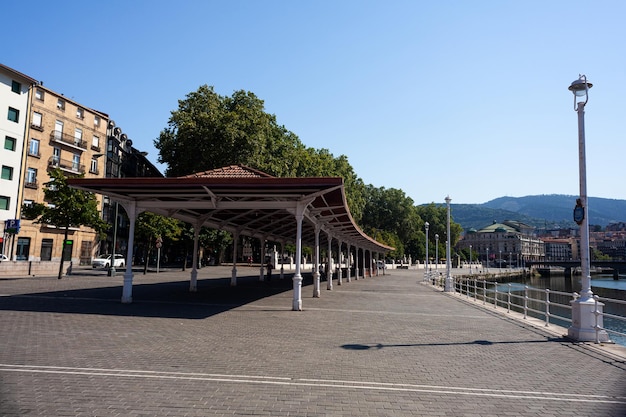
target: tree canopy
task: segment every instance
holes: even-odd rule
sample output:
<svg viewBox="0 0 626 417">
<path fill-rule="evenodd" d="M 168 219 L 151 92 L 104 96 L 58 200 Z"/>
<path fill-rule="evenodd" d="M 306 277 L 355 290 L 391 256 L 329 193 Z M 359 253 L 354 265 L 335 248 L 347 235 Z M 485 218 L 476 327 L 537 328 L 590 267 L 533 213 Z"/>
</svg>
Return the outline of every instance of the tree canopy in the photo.
<svg viewBox="0 0 626 417">
<path fill-rule="evenodd" d="M 347 203 L 354 220 L 368 234 L 381 242 L 397 248 L 391 256 L 400 257 L 411 254 L 414 259 L 425 257 L 425 241 L 424 222 L 428 221 L 445 242 L 446 209 L 434 206 L 416 207 L 413 201 L 402 190 L 379 188 L 364 184 L 355 172 L 345 155 L 335 156 L 327 149 L 316 149 L 304 146 L 297 135 L 278 124 L 275 116 L 265 112 L 264 102 L 252 93 L 241 90 L 235 91 L 231 97 L 218 95 L 212 86 L 203 85 L 179 101 L 177 110 L 172 111 L 166 128 L 162 130 L 154 143 L 159 152 L 158 162 L 167 164 L 166 177 L 181 176 L 235 164 L 247 165 L 278 177 L 338 176 L 344 179 Z M 460 226 L 450 226 L 454 244 L 460 235 Z M 433 240 L 434 232 L 429 237 Z"/>
</svg>

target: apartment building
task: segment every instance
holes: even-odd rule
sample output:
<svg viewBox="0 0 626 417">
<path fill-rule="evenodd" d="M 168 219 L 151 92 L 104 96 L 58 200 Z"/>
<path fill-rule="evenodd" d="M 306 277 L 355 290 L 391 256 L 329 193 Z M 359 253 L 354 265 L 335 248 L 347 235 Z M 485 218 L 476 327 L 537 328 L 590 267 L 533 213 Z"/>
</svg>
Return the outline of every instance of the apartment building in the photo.
<svg viewBox="0 0 626 417">
<path fill-rule="evenodd" d="M 23 169 L 23 186 L 20 190 L 19 200 L 26 205 L 36 202 L 44 202 L 44 185 L 49 179 L 48 171 L 55 168 L 61 169 L 66 176 L 102 177 L 104 172 L 105 155 L 103 151 L 106 142 L 108 115 L 80 104 L 38 83 L 31 88 L 29 115 L 22 165 Z M 21 231 L 17 236 L 14 254 L 15 260 L 44 261 L 57 261 L 61 259 L 63 243 L 64 231 L 48 224 L 36 224 L 31 220 L 21 218 Z M 71 228 L 63 257 L 67 261 L 71 260 L 76 264 L 89 264 L 95 253 L 99 238 L 92 229 L 85 227 Z M 97 196 L 101 206 L 102 198 Z"/>
<path fill-rule="evenodd" d="M 162 173 L 147 159 L 147 152 L 140 151 L 132 146 L 132 141 L 113 120 L 109 120 L 107 131 L 105 177 L 119 178 L 128 177 L 163 177 Z M 130 223 L 127 214 L 119 204 L 104 195 L 102 211 L 104 220 L 113 226 L 108 230 L 106 237 L 99 243 L 98 254 L 108 254 L 113 253 L 126 255 L 128 248 L 129 227 Z"/>
<path fill-rule="evenodd" d="M 92 229 L 84 227 L 70 229 L 67 244 L 62 255 L 64 232 L 51 225 L 35 224 L 33 220 L 24 218 L 21 209 L 24 204 L 44 203 L 44 184 L 49 181 L 49 170 L 59 168 L 69 177 L 83 174 L 87 177 L 162 177 L 161 172 L 146 158 L 147 153 L 132 147 L 132 142 L 106 113 L 92 109 L 46 87 L 40 82 L 0 63 L 0 104 L 3 114 L 0 118 L 0 138 L 4 145 L 0 150 L 0 163 L 2 170 L 0 181 L 0 218 L 1 222 L 0 251 L 11 260 L 41 262 L 40 267 L 45 269 L 45 261 L 73 260 L 74 264 L 89 264 L 96 254 L 112 251 L 126 253 L 128 237 L 128 219 L 123 209 L 108 197 L 97 196 L 104 220 L 112 225 L 107 235 L 101 241 Z"/>
<path fill-rule="evenodd" d="M 0 188 L 0 222 L 3 232 L 0 236 L 0 253 L 11 259 L 11 247 L 14 243 L 14 238 L 19 218 L 21 204 L 18 199 L 20 187 L 22 186 L 20 171 L 28 119 L 29 95 L 31 87 L 36 84 L 36 80 L 10 68 L 0 64 L 0 139 L 3 145 L 0 149 L 0 163 L 1 167 Z"/>
</svg>

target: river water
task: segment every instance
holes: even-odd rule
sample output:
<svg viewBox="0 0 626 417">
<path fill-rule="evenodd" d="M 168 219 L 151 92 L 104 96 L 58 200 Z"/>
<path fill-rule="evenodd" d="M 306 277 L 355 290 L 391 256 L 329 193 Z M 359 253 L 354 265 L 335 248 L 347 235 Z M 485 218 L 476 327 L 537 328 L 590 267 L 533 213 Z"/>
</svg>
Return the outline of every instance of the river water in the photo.
<svg viewBox="0 0 626 417">
<path fill-rule="evenodd" d="M 581 291 L 581 276 L 577 275 L 568 278 L 562 275 L 553 275 L 549 277 L 537 277 L 513 279 L 507 282 L 519 284 L 511 292 L 523 292 L 523 285 L 527 285 L 531 288 L 542 289 L 571 293 Z M 618 280 L 614 280 L 612 275 L 593 275 L 591 280 L 592 292 L 600 297 L 618 300 L 626 300 L 626 275 L 620 275 Z M 626 317 L 626 304 L 605 302 L 603 312 L 619 316 Z M 613 319 L 609 317 L 604 317 L 604 328 L 626 333 L 626 321 Z M 570 318 L 571 314 L 570 310 L 551 305 L 551 313 Z M 568 304 L 572 296 L 551 295 L 551 301 L 557 303 Z M 626 337 L 610 334 L 611 341 L 626 347 Z M 552 323 L 565 327 L 570 327 L 570 323 L 557 319 L 551 320 Z M 539 303 L 528 306 L 537 310 L 544 311 L 545 305 Z M 507 292 L 507 283 L 502 286 L 498 285 L 498 292 Z M 530 314 L 534 316 L 540 315 Z"/>
</svg>

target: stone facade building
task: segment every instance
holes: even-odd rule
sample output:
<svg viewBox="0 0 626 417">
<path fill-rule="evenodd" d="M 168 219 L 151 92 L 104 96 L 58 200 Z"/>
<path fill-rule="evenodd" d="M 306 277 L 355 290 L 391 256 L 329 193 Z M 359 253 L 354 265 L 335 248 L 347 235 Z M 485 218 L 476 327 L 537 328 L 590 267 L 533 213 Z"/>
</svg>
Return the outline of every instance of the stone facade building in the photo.
<svg viewBox="0 0 626 417">
<path fill-rule="evenodd" d="M 106 113 L 90 108 L 46 87 L 40 82 L 0 63 L 0 102 L 5 115 L 0 120 L 0 138 L 4 145 L 0 152 L 2 171 L 0 182 L 0 217 L 3 232 L 0 238 L 0 252 L 13 261 L 28 261 L 42 263 L 57 263 L 62 258 L 75 264 L 90 264 L 94 256 L 115 248 L 124 247 L 127 233 L 127 218 L 121 209 L 107 197 L 96 196 L 104 220 L 112 225 L 106 238 L 101 241 L 92 229 L 85 227 L 70 228 L 65 254 L 63 248 L 64 231 L 51 225 L 37 224 L 22 216 L 22 206 L 34 203 L 44 203 L 44 184 L 49 181 L 49 171 L 58 167 L 67 177 L 83 175 L 88 178 L 105 177 L 136 177 L 149 176 L 162 177 L 161 173 L 146 157 L 147 153 L 132 147 L 132 142 Z M 6 228 L 4 220 L 19 221 L 20 231 Z M 118 231 L 120 235 L 119 243 L 112 244 Z M 9 267 L 2 264 L 2 270 Z"/>
<path fill-rule="evenodd" d="M 108 119 L 107 115 L 75 102 L 52 90 L 44 87 L 41 83 L 32 87 L 30 113 L 25 146 L 23 169 L 24 173 L 21 200 L 24 205 L 44 202 L 44 185 L 49 179 L 48 171 L 57 167 L 68 177 L 83 175 L 87 177 L 101 177 L 104 173 L 104 158 L 103 150 L 106 145 L 106 138 Z M 18 237 L 15 254 L 16 260 L 47 261 L 57 261 L 61 258 L 63 231 L 51 225 L 37 224 L 30 220 L 22 218 L 21 223 L 22 229 Z M 64 259 L 79 264 L 90 264 L 98 243 L 98 237 L 92 229 L 84 227 L 70 229 Z M 101 207 L 102 198 L 97 196 Z"/>
<path fill-rule="evenodd" d="M 471 250 L 473 259 L 486 263 L 490 266 L 499 264 L 517 266 L 523 266 L 525 261 L 531 260 L 535 261 L 545 259 L 545 249 L 544 242 L 535 236 L 534 228 L 521 222 L 511 221 L 505 221 L 501 223 L 496 222 L 477 231 L 473 229 L 467 231 L 457 245 L 460 249 Z"/>
</svg>

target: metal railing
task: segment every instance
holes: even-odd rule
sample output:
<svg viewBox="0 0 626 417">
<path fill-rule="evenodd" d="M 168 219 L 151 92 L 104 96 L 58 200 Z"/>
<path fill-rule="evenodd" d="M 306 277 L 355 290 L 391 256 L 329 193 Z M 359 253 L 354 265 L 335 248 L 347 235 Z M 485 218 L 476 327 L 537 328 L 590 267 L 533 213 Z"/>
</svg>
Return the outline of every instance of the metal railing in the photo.
<svg viewBox="0 0 626 417">
<path fill-rule="evenodd" d="M 60 131 L 53 130 L 50 135 L 51 140 L 71 145 L 81 149 L 87 149 L 87 145 L 86 141 L 64 133 Z"/>
<path fill-rule="evenodd" d="M 48 166 L 52 168 L 59 168 L 76 173 L 83 174 L 85 173 L 85 165 L 76 162 L 60 158 L 53 156 L 48 159 Z"/>
<path fill-rule="evenodd" d="M 491 304 L 494 309 L 506 307 L 507 313 L 513 311 L 523 314 L 524 320 L 531 316 L 544 321 L 546 328 L 551 324 L 563 326 L 572 323 L 571 315 L 572 309 L 570 302 L 580 298 L 576 292 L 565 292 L 534 288 L 524 284 L 514 283 L 499 283 L 495 281 L 482 280 L 478 278 L 454 277 L 455 292 L 460 295 L 484 305 Z M 616 328 L 626 329 L 626 316 L 600 311 L 597 304 L 602 302 L 605 306 L 604 310 L 612 311 L 626 308 L 626 301 L 602 297 L 594 295 L 595 305 L 594 309 L 596 338 L 595 342 L 599 344 L 599 333 L 604 330 L 609 334 L 626 339 L 626 334 Z M 442 289 L 445 285 L 445 277 L 425 272 L 425 281 Z M 617 325 L 615 327 L 611 326 L 607 327 L 605 318 Z M 602 317 L 603 326 L 599 325 L 599 317 Z"/>
</svg>

